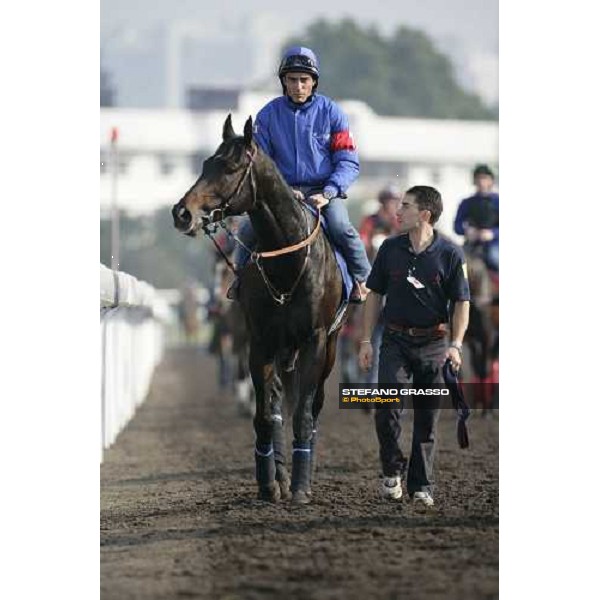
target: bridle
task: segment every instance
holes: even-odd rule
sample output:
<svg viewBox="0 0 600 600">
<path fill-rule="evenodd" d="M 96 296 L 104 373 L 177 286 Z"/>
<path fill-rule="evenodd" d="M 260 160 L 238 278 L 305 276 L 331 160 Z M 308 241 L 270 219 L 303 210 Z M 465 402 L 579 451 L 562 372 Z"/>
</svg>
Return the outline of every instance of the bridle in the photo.
<svg viewBox="0 0 600 600">
<path fill-rule="evenodd" d="M 224 220 L 229 215 L 225 214 L 240 193 L 244 184 L 249 176 L 252 195 L 252 203 L 248 211 L 257 207 L 257 192 L 255 176 L 253 170 L 254 160 L 257 155 L 257 150 L 254 146 L 252 150 L 246 150 L 249 161 L 242 176 L 232 194 L 218 207 L 214 209 L 208 214 L 201 217 L 203 231 L 209 238 L 234 274 L 238 277 L 239 273 L 214 238 L 219 227 L 225 230 L 226 234 L 249 253 L 251 262 L 255 263 L 272 298 L 276 303 L 282 306 L 289 302 L 301 279 L 307 267 L 311 246 L 317 236 L 320 225 L 321 212 L 319 207 L 315 226 L 312 232 L 309 232 L 309 224 L 307 210 L 303 208 L 307 226 L 308 237 L 298 243 L 276 250 L 271 251 L 257 252 L 250 249 L 228 228 Z M 298 251 L 304 247 L 308 247 L 302 267 L 297 277 L 288 292 L 282 292 L 274 286 L 267 276 L 261 263 L 262 259 L 280 256 Z"/>
<path fill-rule="evenodd" d="M 214 209 L 207 215 L 201 217 L 203 230 L 205 226 L 220 222 L 227 216 L 225 212 L 231 208 L 231 204 L 238 196 L 248 176 L 250 176 L 250 182 L 252 194 L 252 204 L 249 210 L 256 208 L 257 198 L 257 193 L 254 172 L 252 169 L 257 152 L 256 147 L 252 147 L 252 150 L 246 150 L 246 155 L 249 157 L 249 161 L 242 176 L 232 194 L 218 207 Z"/>
</svg>

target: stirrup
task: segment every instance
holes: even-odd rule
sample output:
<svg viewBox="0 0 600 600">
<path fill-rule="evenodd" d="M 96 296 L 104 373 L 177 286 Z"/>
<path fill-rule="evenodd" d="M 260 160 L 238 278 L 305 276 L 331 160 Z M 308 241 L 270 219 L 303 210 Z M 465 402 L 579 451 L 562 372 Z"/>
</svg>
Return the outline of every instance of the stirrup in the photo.
<svg viewBox="0 0 600 600">
<path fill-rule="evenodd" d="M 366 302 L 367 294 L 363 297 L 361 295 L 359 283 L 355 281 L 354 285 L 349 298 L 349 304 L 362 304 Z"/>
</svg>

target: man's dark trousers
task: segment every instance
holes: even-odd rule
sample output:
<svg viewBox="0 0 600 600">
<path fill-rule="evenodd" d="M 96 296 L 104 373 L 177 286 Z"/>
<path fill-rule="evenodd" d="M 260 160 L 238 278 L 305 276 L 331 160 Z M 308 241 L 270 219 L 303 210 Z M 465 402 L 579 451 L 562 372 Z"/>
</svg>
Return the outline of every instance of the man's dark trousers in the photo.
<svg viewBox="0 0 600 600">
<path fill-rule="evenodd" d="M 383 337 L 379 361 L 379 385 L 392 384 L 398 387 L 416 388 L 444 384 L 442 369 L 445 360 L 448 344 L 446 338 L 434 339 L 424 336 L 412 337 L 405 333 L 397 332 L 386 328 Z M 435 436 L 440 407 L 440 396 L 412 396 L 414 408 L 413 440 L 407 478 L 407 489 L 410 496 L 419 491 L 426 491 L 433 495 L 433 466 L 436 440 Z M 400 475 L 404 476 L 406 469 L 406 461 L 400 448 L 401 420 L 404 408 L 392 408 L 379 404 L 375 414 L 376 429 L 380 448 L 380 457 L 384 476 L 389 477 Z"/>
</svg>

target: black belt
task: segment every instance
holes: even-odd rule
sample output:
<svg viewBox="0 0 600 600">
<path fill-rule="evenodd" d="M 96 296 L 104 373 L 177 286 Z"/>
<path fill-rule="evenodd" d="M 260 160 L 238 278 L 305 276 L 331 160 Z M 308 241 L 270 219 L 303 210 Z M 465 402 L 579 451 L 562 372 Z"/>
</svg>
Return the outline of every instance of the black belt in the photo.
<svg viewBox="0 0 600 600">
<path fill-rule="evenodd" d="M 412 337 L 423 336 L 427 336 L 442 337 L 449 331 L 448 324 L 444 323 L 440 323 L 431 327 L 425 328 L 412 327 L 390 323 L 386 323 L 386 327 L 391 330 L 397 332 L 404 333 Z"/>
</svg>

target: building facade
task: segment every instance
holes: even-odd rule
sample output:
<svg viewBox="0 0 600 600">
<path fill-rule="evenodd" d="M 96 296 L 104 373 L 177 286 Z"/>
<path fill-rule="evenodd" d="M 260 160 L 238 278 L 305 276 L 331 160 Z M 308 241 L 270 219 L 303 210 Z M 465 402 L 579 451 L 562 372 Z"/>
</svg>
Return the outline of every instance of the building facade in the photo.
<svg viewBox="0 0 600 600">
<path fill-rule="evenodd" d="M 194 104 L 194 110 L 102 108 L 100 112 L 100 191 L 101 215 L 107 217 L 115 199 L 119 207 L 131 213 L 144 213 L 176 202 L 201 174 L 202 160 L 213 154 L 220 142 L 223 123 L 228 113 L 232 113 L 234 128 L 241 134 L 245 120 L 256 113 L 273 96 L 227 89 L 227 93 L 197 93 L 189 97 L 211 99 L 210 107 Z M 445 233 L 452 235 L 452 223 L 459 200 L 470 194 L 472 189 L 471 172 L 476 163 L 487 163 L 497 172 L 498 158 L 498 124 L 493 122 L 419 119 L 378 116 L 363 102 L 349 100 L 338 102 L 348 114 L 361 161 L 361 171 L 358 181 L 352 186 L 349 200 L 351 213 L 355 216 L 373 211 L 376 207 L 377 192 L 384 185 L 393 183 L 403 190 L 416 184 L 431 185 L 439 189 L 444 200 L 444 210 L 439 227 Z M 226 98 L 235 111 L 219 106 L 215 98 Z M 111 144 L 111 137 L 114 127 L 118 133 L 117 141 Z"/>
</svg>

